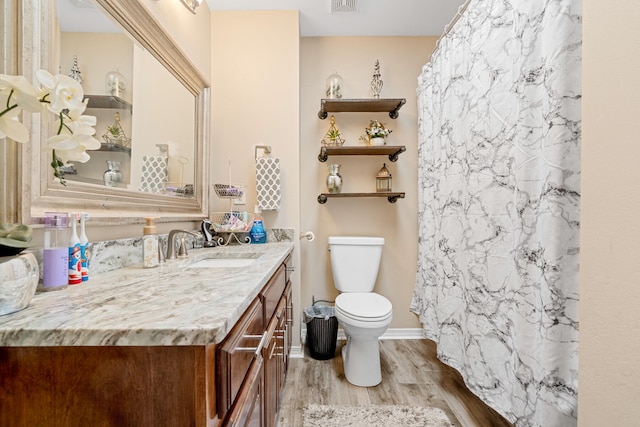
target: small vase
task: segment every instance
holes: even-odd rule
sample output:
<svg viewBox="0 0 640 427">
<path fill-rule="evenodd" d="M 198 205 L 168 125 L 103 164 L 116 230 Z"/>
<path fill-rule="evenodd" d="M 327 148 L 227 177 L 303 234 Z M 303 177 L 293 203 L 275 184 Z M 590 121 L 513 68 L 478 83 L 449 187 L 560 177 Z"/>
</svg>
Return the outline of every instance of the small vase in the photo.
<svg viewBox="0 0 640 427">
<path fill-rule="evenodd" d="M 39 269 L 37 261 L 35 257 L 32 253 L 24 253 L 16 256 L 1 258 L 0 267 L 0 315 L 10 314 L 23 309 L 28 306 L 36 291 L 39 279 Z"/>
<path fill-rule="evenodd" d="M 339 173 L 340 164 L 328 164 L 329 171 L 329 175 L 327 176 L 326 183 L 329 193 L 340 193 L 342 188 L 342 184 L 343 184 L 341 175 Z"/>
<path fill-rule="evenodd" d="M 120 170 L 120 161 L 112 161 L 108 160 L 106 161 L 108 168 L 103 175 L 104 183 L 106 186 L 113 187 L 117 186 L 122 180 L 122 174 Z"/>
<path fill-rule="evenodd" d="M 384 137 L 374 137 L 370 138 L 370 145 L 375 146 L 381 146 L 386 145 L 386 138 Z"/>
</svg>

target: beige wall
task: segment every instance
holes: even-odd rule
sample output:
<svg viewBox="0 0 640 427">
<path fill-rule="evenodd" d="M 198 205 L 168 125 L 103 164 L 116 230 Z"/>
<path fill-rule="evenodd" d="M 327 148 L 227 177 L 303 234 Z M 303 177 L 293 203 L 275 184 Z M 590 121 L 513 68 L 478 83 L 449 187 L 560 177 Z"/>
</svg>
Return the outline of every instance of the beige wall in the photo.
<svg viewBox="0 0 640 427">
<path fill-rule="evenodd" d="M 640 95 L 636 83 L 640 70 L 640 60 L 637 54 L 640 41 L 640 4 L 627 0 L 601 1 L 585 0 L 583 32 L 583 104 L 581 239 L 580 311 L 579 386 L 579 423 L 580 427 L 619 426 L 636 426 L 640 417 L 640 307 L 640 220 L 640 169 L 638 165 L 640 154 L 639 133 Z"/>
<path fill-rule="evenodd" d="M 435 37 L 325 37 L 321 38 L 303 38 L 301 42 L 301 123 L 300 135 L 301 229 L 314 231 L 316 238 L 314 242 L 301 241 L 302 304 L 311 305 L 312 298 L 334 300 L 336 295 L 328 255 L 328 237 L 332 235 L 367 235 L 385 237 L 385 245 L 375 291 L 389 298 L 394 308 L 394 317 L 390 328 L 419 328 L 420 324 L 409 308 L 415 282 L 417 255 L 417 114 L 416 96 L 417 77 L 435 46 Z M 323 137 L 329 128 L 329 118 L 321 121 L 317 116 L 327 77 L 335 70 L 344 78 L 343 98 L 371 98 L 370 85 L 376 58 L 380 61 L 383 84 L 382 98 L 407 98 L 396 120 L 383 113 L 336 113 L 336 124 L 346 141 L 344 145 L 356 145 L 370 119 L 379 119 L 392 130 L 388 143 L 407 146 L 407 151 L 394 163 L 384 156 L 330 157 L 326 164 L 317 160 Z M 327 191 L 325 182 L 329 163 L 340 163 L 344 183 L 342 192 L 375 192 L 375 176 L 385 162 L 393 177 L 393 190 L 406 192 L 406 197 L 391 205 L 385 198 L 330 199 L 323 206 L 317 202 L 317 195 Z"/>
<path fill-rule="evenodd" d="M 212 31 L 211 45 L 212 55 L 212 108 L 211 183 L 230 183 L 247 185 L 247 205 L 230 205 L 229 199 L 220 199 L 210 190 L 211 212 L 234 210 L 253 212 L 256 202 L 255 179 L 255 145 L 271 145 L 271 156 L 281 158 L 281 211 L 266 211 L 261 214 L 267 228 L 292 228 L 299 232 L 300 205 L 299 164 L 300 151 L 299 130 L 300 99 L 299 86 L 299 32 L 297 11 L 269 11 L 241 12 L 232 11 L 211 13 Z M 295 308 L 299 307 L 299 248 L 294 253 L 295 271 L 292 278 Z M 294 331 L 299 329 L 299 317 L 295 317 Z"/>
</svg>

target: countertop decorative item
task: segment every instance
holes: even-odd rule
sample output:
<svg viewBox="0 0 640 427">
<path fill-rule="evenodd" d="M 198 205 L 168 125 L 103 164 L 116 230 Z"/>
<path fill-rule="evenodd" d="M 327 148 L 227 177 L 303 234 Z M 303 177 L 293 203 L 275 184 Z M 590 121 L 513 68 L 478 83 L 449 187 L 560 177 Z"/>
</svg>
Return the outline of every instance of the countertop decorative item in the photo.
<svg viewBox="0 0 640 427">
<path fill-rule="evenodd" d="M 386 138 L 392 131 L 386 128 L 384 124 L 377 120 L 370 120 L 369 126 L 365 128 L 365 134 L 359 137 L 360 140 L 371 145 L 377 146 L 386 145 Z"/>
<path fill-rule="evenodd" d="M 32 253 L 26 253 L 15 256 L 9 257 L 0 257 L 0 315 L 4 315 L 20 311 L 28 306 L 35 293 L 38 284 L 39 276 L 39 270 L 37 261 L 35 257 Z"/>
<path fill-rule="evenodd" d="M 67 288 L 68 282 L 68 273 L 69 257 L 68 244 L 69 242 L 68 229 L 70 219 L 68 213 L 56 212 L 45 212 L 45 219 L 44 243 L 43 258 L 43 279 L 41 291 L 53 291 Z"/>
<path fill-rule="evenodd" d="M 372 90 L 374 99 L 379 99 L 381 90 L 383 86 L 383 82 L 381 78 L 379 62 L 380 61 L 376 60 L 374 68 L 374 73 L 372 77 L 372 80 L 370 85 Z"/>
<path fill-rule="evenodd" d="M 44 70 L 37 70 L 35 76 L 43 87 L 37 90 L 24 76 L 0 75 L 0 98 L 5 100 L 0 108 L 0 138 L 9 138 L 20 143 L 26 142 L 29 138 L 28 128 L 18 120 L 22 111 L 37 113 L 45 112 L 45 106 L 57 119 L 52 127 L 57 130 L 55 135 L 47 139 L 47 145 L 52 151 L 52 160 L 51 165 L 54 170 L 54 176 L 59 179 L 61 183 L 65 184 L 60 168 L 66 165 L 69 161 L 86 162 L 91 158 L 85 151 L 101 148 L 100 142 L 94 138 L 96 120 L 95 116 L 82 115 L 87 107 L 82 86 L 71 77 L 59 74 L 55 76 Z"/>
<path fill-rule="evenodd" d="M 31 242 L 32 234 L 31 226 L 13 223 L 5 223 L 0 225 L 0 257 L 16 255 L 28 248 L 32 246 Z"/>
<path fill-rule="evenodd" d="M 324 137 L 322 141 L 322 146 L 342 146 L 345 141 L 341 136 L 339 129 L 335 125 L 335 117 L 332 115 L 330 119 L 330 127 Z"/>
<path fill-rule="evenodd" d="M 327 78 L 325 94 L 327 98 L 332 99 L 342 99 L 342 94 L 341 92 L 343 83 L 343 79 L 336 71 L 332 71 L 334 72 Z"/>
</svg>

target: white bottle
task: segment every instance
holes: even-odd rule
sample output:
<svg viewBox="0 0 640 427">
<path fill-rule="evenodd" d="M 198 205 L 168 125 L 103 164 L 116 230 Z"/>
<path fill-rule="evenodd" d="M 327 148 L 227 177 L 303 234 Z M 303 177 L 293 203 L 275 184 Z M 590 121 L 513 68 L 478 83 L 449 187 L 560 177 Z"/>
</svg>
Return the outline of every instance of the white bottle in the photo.
<svg viewBox="0 0 640 427">
<path fill-rule="evenodd" d="M 82 283 L 82 260 L 80 242 L 77 232 L 77 223 L 81 214 L 75 213 L 71 214 L 72 231 L 69 243 L 69 254 L 68 277 L 68 284 L 73 285 Z"/>
<path fill-rule="evenodd" d="M 159 255 L 157 229 L 154 222 L 155 218 L 151 217 L 145 217 L 146 224 L 143 230 L 143 267 L 147 268 L 156 267 L 159 265 Z"/>
<path fill-rule="evenodd" d="M 85 227 L 85 222 L 88 218 L 88 213 L 80 213 L 80 219 L 81 229 L 79 238 L 80 242 L 81 254 L 82 276 L 82 282 L 88 281 L 89 277 L 89 257 L 90 255 L 88 251 L 88 238 L 86 234 Z"/>
</svg>

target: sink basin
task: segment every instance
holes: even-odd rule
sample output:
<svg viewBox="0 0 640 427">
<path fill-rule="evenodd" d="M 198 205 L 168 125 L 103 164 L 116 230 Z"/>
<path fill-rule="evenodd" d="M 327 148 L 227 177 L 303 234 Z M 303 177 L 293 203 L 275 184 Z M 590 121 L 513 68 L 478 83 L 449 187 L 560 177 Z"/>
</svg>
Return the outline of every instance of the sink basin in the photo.
<svg viewBox="0 0 640 427">
<path fill-rule="evenodd" d="M 189 268 L 217 268 L 240 267 L 245 267 L 249 265 L 256 260 L 252 258 L 211 258 L 209 259 L 204 259 L 189 265 Z"/>
<path fill-rule="evenodd" d="M 188 266 L 190 268 L 218 268 L 241 267 L 245 267 L 253 263 L 256 259 L 260 257 L 261 253 L 239 253 L 235 254 L 229 253 L 221 253 L 217 254 L 210 254 L 204 259 L 196 261 Z"/>
</svg>

